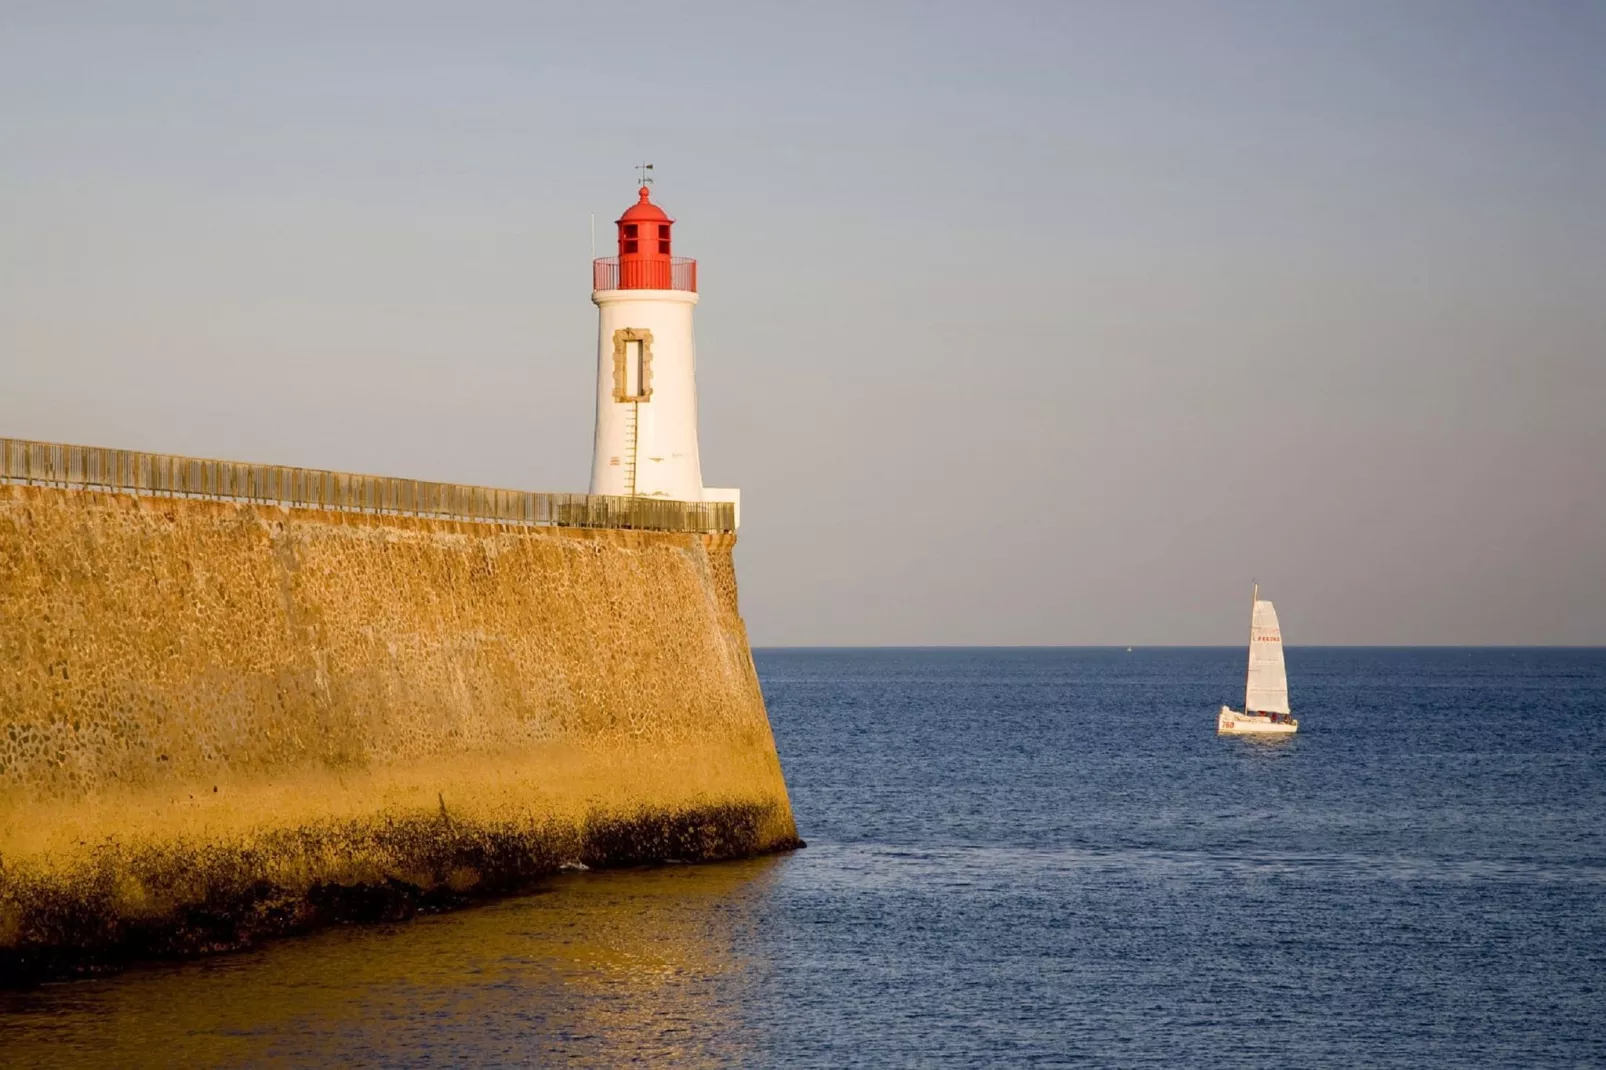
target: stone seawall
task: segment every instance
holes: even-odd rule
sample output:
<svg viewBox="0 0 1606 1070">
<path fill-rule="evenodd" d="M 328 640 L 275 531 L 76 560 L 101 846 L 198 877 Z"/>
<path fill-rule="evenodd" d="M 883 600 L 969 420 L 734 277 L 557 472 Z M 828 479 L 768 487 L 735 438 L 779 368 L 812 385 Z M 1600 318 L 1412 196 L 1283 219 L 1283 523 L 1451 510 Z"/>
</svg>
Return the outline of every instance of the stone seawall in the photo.
<svg viewBox="0 0 1606 1070">
<path fill-rule="evenodd" d="M 797 846 L 795 825 L 737 605 L 730 537 L 521 527 L 0 485 L 0 982 L 77 972 L 125 958 L 197 953 L 337 920 L 391 916 L 519 887 L 562 866 L 726 858 Z"/>
</svg>

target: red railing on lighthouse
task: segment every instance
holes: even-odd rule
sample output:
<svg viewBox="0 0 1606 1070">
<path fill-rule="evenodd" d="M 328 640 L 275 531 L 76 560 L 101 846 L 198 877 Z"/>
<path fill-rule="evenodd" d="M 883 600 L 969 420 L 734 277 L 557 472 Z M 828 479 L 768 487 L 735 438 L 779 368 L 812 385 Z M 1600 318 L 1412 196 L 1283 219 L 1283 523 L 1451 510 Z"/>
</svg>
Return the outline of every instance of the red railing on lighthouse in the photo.
<svg viewBox="0 0 1606 1070">
<path fill-rule="evenodd" d="M 597 258 L 594 262 L 593 290 L 639 289 L 676 290 L 697 293 L 697 262 L 694 258 L 678 257 L 626 260 L 622 265 L 620 257 Z"/>
</svg>

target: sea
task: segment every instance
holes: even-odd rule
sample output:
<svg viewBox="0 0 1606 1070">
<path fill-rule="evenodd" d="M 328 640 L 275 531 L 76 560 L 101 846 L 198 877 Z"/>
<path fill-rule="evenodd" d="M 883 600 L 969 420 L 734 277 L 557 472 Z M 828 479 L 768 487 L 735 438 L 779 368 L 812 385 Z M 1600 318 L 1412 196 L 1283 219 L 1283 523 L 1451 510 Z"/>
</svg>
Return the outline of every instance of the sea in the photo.
<svg viewBox="0 0 1606 1070">
<path fill-rule="evenodd" d="M 1606 649 L 1288 649 L 1298 735 L 1271 740 L 1216 735 L 1216 709 L 1242 696 L 1245 652 L 1241 649 L 772 649 L 755 654 L 805 850 L 742 862 L 561 875 L 531 894 L 392 926 L 342 928 L 220 957 L 0 995 L 0 1064 L 20 1066 L 727 1066 L 1606 1067 Z"/>
</svg>

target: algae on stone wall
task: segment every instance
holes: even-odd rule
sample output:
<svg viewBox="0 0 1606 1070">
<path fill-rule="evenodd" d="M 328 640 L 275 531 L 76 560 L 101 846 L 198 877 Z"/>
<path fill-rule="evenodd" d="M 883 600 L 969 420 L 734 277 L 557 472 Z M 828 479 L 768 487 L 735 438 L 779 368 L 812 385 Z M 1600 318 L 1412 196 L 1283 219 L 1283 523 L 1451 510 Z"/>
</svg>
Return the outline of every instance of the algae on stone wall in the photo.
<svg viewBox="0 0 1606 1070">
<path fill-rule="evenodd" d="M 736 601 L 730 537 L 503 526 L 181 499 L 134 498 L 55 488 L 0 486 L 0 970 L 18 974 L 77 968 L 116 948 L 137 955 L 192 952 L 341 917 L 379 915 L 516 886 L 562 865 L 729 857 L 796 845 L 795 826 Z"/>
</svg>

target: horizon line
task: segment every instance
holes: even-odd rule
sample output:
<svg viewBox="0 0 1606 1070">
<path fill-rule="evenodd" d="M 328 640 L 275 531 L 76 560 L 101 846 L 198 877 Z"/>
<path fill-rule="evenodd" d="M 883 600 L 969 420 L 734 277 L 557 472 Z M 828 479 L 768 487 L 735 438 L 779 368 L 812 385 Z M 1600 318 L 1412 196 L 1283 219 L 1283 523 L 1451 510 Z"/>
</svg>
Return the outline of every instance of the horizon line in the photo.
<svg viewBox="0 0 1606 1070">
<path fill-rule="evenodd" d="M 754 643 L 750 649 L 789 650 L 1102 650 L 1240 649 L 1244 644 L 1209 643 L 1093 644 L 985 644 L 965 643 L 943 644 L 810 644 Z M 1284 644 L 1284 649 L 1429 650 L 1606 650 L 1606 643 L 1510 644 L 1419 643 L 1411 644 L 1313 643 Z"/>
</svg>

